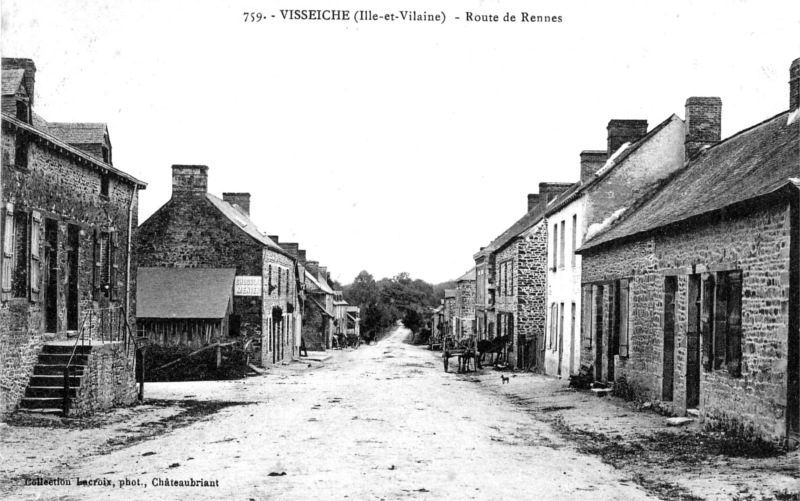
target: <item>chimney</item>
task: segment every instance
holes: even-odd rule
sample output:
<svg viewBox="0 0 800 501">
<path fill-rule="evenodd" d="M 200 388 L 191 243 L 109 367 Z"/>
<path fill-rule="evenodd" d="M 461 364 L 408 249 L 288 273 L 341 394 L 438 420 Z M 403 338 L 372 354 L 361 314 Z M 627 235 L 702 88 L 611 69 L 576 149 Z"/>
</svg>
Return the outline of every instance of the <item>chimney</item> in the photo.
<svg viewBox="0 0 800 501">
<path fill-rule="evenodd" d="M 609 157 L 625 143 L 634 143 L 647 134 L 648 124 L 646 120 L 633 120 L 611 119 L 607 127 L 608 134 L 607 151 Z"/>
<path fill-rule="evenodd" d="M 527 197 L 527 212 L 529 212 L 538 205 L 540 197 L 540 195 L 538 194 L 528 194 Z"/>
<path fill-rule="evenodd" d="M 546 206 L 546 205 L 560 194 L 569 188 L 573 184 L 569 183 L 541 182 L 543 183 L 539 183 L 539 191 L 540 203 L 543 210 Z"/>
<path fill-rule="evenodd" d="M 267 235 L 268 238 L 277 244 L 280 245 L 279 240 L 279 236 L 277 235 Z"/>
<path fill-rule="evenodd" d="M 598 150 L 585 150 L 580 153 L 580 169 L 581 167 L 580 178 L 581 182 L 585 183 L 592 179 L 594 175 L 605 163 L 608 157 L 608 153 L 606 151 Z"/>
<path fill-rule="evenodd" d="M 790 67 L 790 111 L 796 110 L 800 105 L 800 58 L 796 58 L 792 63 Z"/>
<path fill-rule="evenodd" d="M 207 193 L 208 167 L 203 165 L 172 165 L 172 195 L 201 195 Z"/>
<path fill-rule="evenodd" d="M 720 141 L 721 137 L 721 111 L 722 103 L 719 97 L 689 97 L 685 105 L 685 160 L 689 160 L 693 157 L 704 147 Z"/>
<path fill-rule="evenodd" d="M 35 88 L 34 90 L 36 68 L 33 60 L 25 58 L 2 58 L 2 69 L 22 69 L 26 70 L 24 77 L 24 84 L 29 94 L 29 101 L 31 109 L 33 109 L 34 103 Z"/>
<path fill-rule="evenodd" d="M 279 243 L 280 247 L 286 252 L 290 254 L 292 256 L 296 258 L 298 258 L 299 243 Z"/>
<path fill-rule="evenodd" d="M 306 251 L 302 249 L 298 249 L 298 260 L 301 264 L 305 265 L 307 262 L 307 258 Z"/>
<path fill-rule="evenodd" d="M 319 272 L 319 262 L 317 261 L 307 261 L 303 264 L 307 270 L 312 276 L 317 277 Z"/>
<path fill-rule="evenodd" d="M 250 193 L 232 193 L 223 193 L 223 200 L 228 203 L 232 205 L 238 205 L 241 211 L 245 214 L 249 216 L 250 214 Z"/>
</svg>

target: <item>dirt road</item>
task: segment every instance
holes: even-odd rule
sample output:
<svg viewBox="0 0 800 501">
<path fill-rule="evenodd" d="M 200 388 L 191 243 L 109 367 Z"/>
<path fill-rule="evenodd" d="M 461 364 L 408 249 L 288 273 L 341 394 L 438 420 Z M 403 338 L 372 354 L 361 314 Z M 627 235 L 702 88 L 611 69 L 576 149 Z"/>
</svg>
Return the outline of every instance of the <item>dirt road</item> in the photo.
<svg viewBox="0 0 800 501">
<path fill-rule="evenodd" d="M 241 381 L 149 384 L 149 405 L 116 411 L 79 426 L 30 427 L 13 424 L 2 428 L 3 475 L 0 496 L 6 499 L 184 499 L 296 500 L 319 499 L 476 499 L 480 500 L 549 499 L 653 499 L 636 485 L 625 480 L 621 473 L 595 456 L 581 454 L 542 421 L 512 405 L 501 392 L 500 381 L 477 384 L 473 377 L 443 372 L 439 358 L 431 352 L 402 343 L 408 331 L 400 329 L 379 344 L 335 353 L 329 361 L 278 368 L 266 375 Z M 182 482 L 196 486 L 168 485 Z"/>
</svg>

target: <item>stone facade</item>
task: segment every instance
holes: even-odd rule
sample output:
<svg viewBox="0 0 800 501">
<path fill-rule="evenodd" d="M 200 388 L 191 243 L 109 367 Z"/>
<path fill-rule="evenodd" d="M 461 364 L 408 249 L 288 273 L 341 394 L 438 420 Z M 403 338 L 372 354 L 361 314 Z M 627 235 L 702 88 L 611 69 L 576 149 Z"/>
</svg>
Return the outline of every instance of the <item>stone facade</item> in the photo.
<svg viewBox="0 0 800 501">
<path fill-rule="evenodd" d="M 2 296 L 0 307 L 0 419 L 18 407 L 43 344 L 49 341 L 64 340 L 79 333 L 83 320 L 92 317 L 96 327 L 94 312 L 114 310 L 117 314 L 128 303 L 128 320 L 134 321 L 135 305 L 131 299 L 131 291 L 135 289 L 135 271 L 127 266 L 129 229 L 137 226 L 138 192 L 145 184 L 51 134 L 46 122 L 30 111 L 25 121 L 4 112 L 2 118 L 2 205 L 3 239 Z M 26 80 L 33 82 L 33 63 L 28 60 L 13 60 L 27 65 Z M 108 338 L 112 333 L 105 329 L 94 329 L 83 334 Z M 3 59 L 4 79 L 9 60 Z M 15 96 L 4 96 L 4 111 L 6 102 Z M 126 335 L 120 330 L 113 335 Z"/>
<path fill-rule="evenodd" d="M 135 378 L 135 351 L 131 349 L 126 349 L 123 343 L 113 342 L 114 343 L 95 344 L 88 358 L 88 364 L 84 372 L 82 383 L 70 405 L 70 417 L 78 417 L 85 416 L 97 411 L 107 410 L 113 407 L 133 405 L 137 398 L 137 390 Z"/>
<path fill-rule="evenodd" d="M 584 337 L 582 361 L 587 364 L 603 366 L 598 375 L 605 380 L 625 378 L 627 386 L 640 398 L 662 400 L 671 393 L 671 402 L 675 413 L 683 414 L 687 407 L 687 372 L 689 368 L 688 338 L 690 313 L 689 281 L 718 276 L 729 270 L 742 270 L 741 337 L 741 374 L 703 367 L 699 375 L 699 412 L 707 424 L 732 429 L 746 429 L 766 438 L 780 438 L 786 434 L 788 331 L 789 320 L 790 246 L 790 209 L 788 203 L 776 203 L 724 218 L 707 218 L 703 224 L 615 246 L 585 255 L 583 262 L 584 283 L 593 285 L 595 298 L 602 286 L 602 319 L 594 318 L 588 335 Z M 611 309 L 613 284 L 620 279 L 630 279 L 629 312 L 629 350 L 626 357 L 614 352 L 608 334 L 612 328 Z M 670 277 L 674 280 L 675 300 L 673 357 L 665 356 L 670 347 L 665 341 L 665 303 Z M 598 323 L 602 331 L 601 348 L 597 349 Z M 709 342 L 701 332 L 699 347 Z M 664 386 L 672 377 L 672 389 Z M 594 302 L 592 312 L 596 315 L 598 306 Z M 665 372 L 667 362 L 675 367 Z"/>
<path fill-rule="evenodd" d="M 474 271 L 472 271 L 472 277 L 459 280 L 456 285 L 456 291 L 455 306 L 456 310 L 455 315 L 458 325 L 456 334 L 459 339 L 469 338 L 475 334 L 475 295 L 476 283 L 474 279 Z"/>
<path fill-rule="evenodd" d="M 231 334 L 253 339 L 254 362 L 264 364 L 277 363 L 295 354 L 296 319 L 293 314 L 297 309 L 297 262 L 277 245 L 262 235 L 239 205 L 232 205 L 207 193 L 207 166 L 173 166 L 173 193 L 171 199 L 140 226 L 135 237 L 138 267 L 187 267 L 236 268 L 236 276 L 260 277 L 262 284 L 262 296 L 234 295 Z"/>
</svg>

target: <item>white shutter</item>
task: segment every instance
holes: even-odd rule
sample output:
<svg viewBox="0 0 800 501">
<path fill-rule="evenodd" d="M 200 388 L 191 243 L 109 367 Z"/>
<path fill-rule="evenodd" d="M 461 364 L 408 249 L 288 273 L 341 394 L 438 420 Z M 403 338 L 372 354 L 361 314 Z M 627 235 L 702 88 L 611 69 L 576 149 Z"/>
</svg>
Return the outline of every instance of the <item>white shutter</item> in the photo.
<svg viewBox="0 0 800 501">
<path fill-rule="evenodd" d="M 5 218 L 3 242 L 2 267 L 2 292 L 3 300 L 9 299 L 12 286 L 12 278 L 14 254 L 14 204 L 8 203 L 5 209 Z"/>
</svg>

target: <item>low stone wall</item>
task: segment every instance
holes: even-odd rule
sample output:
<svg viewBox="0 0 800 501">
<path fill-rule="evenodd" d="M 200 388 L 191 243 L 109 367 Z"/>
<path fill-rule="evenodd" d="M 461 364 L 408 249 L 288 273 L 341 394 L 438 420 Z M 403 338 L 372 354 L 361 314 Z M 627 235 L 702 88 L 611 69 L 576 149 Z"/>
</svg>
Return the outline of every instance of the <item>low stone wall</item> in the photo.
<svg viewBox="0 0 800 501">
<path fill-rule="evenodd" d="M 84 416 L 94 412 L 120 406 L 134 405 L 137 396 L 135 374 L 135 349 L 130 345 L 126 351 L 124 344 L 116 342 L 94 345 L 88 360 L 88 365 L 85 371 L 83 380 L 76 397 L 72 400 L 70 408 L 70 417 Z"/>
</svg>

